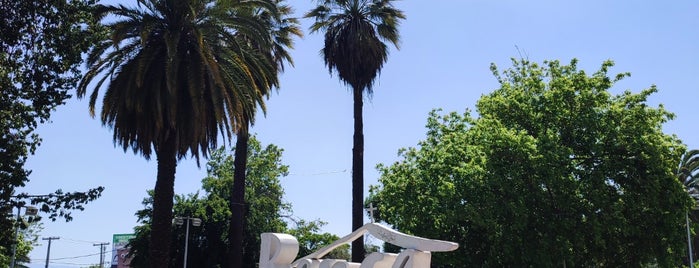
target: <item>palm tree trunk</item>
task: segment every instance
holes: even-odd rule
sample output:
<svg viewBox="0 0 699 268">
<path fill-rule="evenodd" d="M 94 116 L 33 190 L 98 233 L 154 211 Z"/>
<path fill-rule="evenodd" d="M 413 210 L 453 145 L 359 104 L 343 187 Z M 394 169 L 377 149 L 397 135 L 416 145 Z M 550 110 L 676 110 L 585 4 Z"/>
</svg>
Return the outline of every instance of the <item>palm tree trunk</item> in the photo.
<svg viewBox="0 0 699 268">
<path fill-rule="evenodd" d="M 245 190 L 246 172 L 249 132 L 248 134 L 247 123 L 237 134 L 235 150 L 234 169 L 234 177 L 233 186 L 231 192 L 230 204 L 229 204 L 232 215 L 229 230 L 229 268 L 243 268 L 243 237 L 245 217 Z"/>
<path fill-rule="evenodd" d="M 176 141 L 174 135 L 169 135 L 163 144 L 156 149 L 157 159 L 157 177 L 153 199 L 153 220 L 149 246 L 150 260 L 151 267 L 158 268 L 168 268 L 170 259 L 169 256 L 171 244 L 171 228 L 173 213 L 174 184 L 177 161 Z"/>
<path fill-rule="evenodd" d="M 353 148 L 352 173 L 352 231 L 356 230 L 363 226 L 363 204 L 364 200 L 363 195 L 364 186 L 363 179 L 363 158 L 364 148 L 363 125 L 363 117 L 362 113 L 363 107 L 363 92 L 361 88 L 353 88 L 354 108 L 354 125 Z M 363 239 L 358 239 L 352 242 L 352 262 L 360 262 L 364 259 L 365 251 Z"/>
</svg>

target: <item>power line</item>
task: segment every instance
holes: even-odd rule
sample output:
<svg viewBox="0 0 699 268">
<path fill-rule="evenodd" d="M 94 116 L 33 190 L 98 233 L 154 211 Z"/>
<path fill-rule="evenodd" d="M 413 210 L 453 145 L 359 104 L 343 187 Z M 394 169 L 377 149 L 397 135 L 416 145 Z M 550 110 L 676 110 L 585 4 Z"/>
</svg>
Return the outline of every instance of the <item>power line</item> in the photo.
<svg viewBox="0 0 699 268">
<path fill-rule="evenodd" d="M 49 261 L 64 260 L 76 259 L 81 258 L 87 257 L 100 255 L 102 253 L 95 253 L 93 254 L 92 254 L 76 256 L 67 257 L 55 258 L 50 259 Z"/>
<path fill-rule="evenodd" d="M 82 267 L 94 265 L 94 263 L 81 263 L 63 262 L 58 262 L 50 261 L 50 264 L 54 264 L 70 266 L 78 266 Z"/>
<path fill-rule="evenodd" d="M 345 173 L 347 173 L 347 169 L 342 170 L 330 171 L 311 173 L 289 173 L 288 176 L 315 176 L 332 174 Z"/>
<path fill-rule="evenodd" d="M 84 243 L 90 244 L 101 243 L 98 241 L 89 241 L 85 240 L 73 239 L 65 237 L 61 237 L 61 239 L 71 241 L 71 242 Z"/>
</svg>

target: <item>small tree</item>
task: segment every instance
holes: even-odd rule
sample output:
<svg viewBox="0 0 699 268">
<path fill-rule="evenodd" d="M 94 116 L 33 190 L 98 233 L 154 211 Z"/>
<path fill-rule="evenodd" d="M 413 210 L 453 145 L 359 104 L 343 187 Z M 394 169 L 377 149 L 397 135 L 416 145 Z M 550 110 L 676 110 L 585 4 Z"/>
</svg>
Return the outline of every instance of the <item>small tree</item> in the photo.
<svg viewBox="0 0 699 268">
<path fill-rule="evenodd" d="M 248 197 L 246 201 L 246 222 L 243 243 L 243 268 L 254 268 L 259 260 L 260 244 L 260 234 L 264 232 L 287 232 L 298 236 L 303 251 L 316 249 L 340 238 L 326 233 L 320 235 L 319 230 L 323 223 L 315 221 L 307 222 L 303 221 L 292 228 L 288 227 L 284 219 L 291 214 L 291 205 L 282 201 L 283 191 L 279 179 L 287 174 L 289 168 L 281 163 L 283 149 L 273 145 L 263 147 L 253 135 L 249 140 L 245 190 Z M 229 246 L 226 242 L 232 213 L 228 204 L 234 178 L 233 172 L 234 160 L 233 153 L 229 154 L 223 147 L 212 152 L 211 158 L 207 164 L 207 177 L 202 180 L 203 194 L 195 194 L 175 196 L 174 203 L 174 214 L 178 216 L 188 216 L 203 219 L 201 227 L 190 227 L 188 266 L 205 267 L 227 267 Z M 135 228 L 136 238 L 130 242 L 132 260 L 131 267 L 150 267 L 150 260 L 147 253 L 150 245 L 148 238 L 151 230 L 152 190 L 143 203 L 146 208 L 136 213 L 141 224 Z M 169 253 L 171 267 L 182 267 L 185 239 L 185 226 L 177 226 L 171 233 L 173 247 Z"/>
</svg>

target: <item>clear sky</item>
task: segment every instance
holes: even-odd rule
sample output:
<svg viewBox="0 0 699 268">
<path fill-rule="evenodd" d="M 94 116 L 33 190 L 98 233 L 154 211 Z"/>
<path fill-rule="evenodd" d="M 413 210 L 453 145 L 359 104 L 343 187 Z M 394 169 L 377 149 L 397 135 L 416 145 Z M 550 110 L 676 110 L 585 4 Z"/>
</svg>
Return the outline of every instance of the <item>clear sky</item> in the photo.
<svg viewBox="0 0 699 268">
<path fill-rule="evenodd" d="M 696 79 L 699 73 L 699 1 L 618 1 L 596 0 L 555 1 L 483 0 L 402 0 L 395 5 L 406 13 L 407 19 L 400 27 L 402 41 L 400 50 L 392 49 L 389 59 L 376 83 L 373 98 L 364 105 L 365 163 L 365 186 L 376 184 L 378 174 L 374 167 L 378 163 L 390 164 L 397 160 L 397 149 L 416 145 L 425 135 L 425 125 L 428 112 L 435 108 L 462 112 L 474 106 L 479 97 L 496 89 L 498 85 L 489 70 L 490 63 L 496 63 L 501 70 L 510 67 L 510 58 L 524 56 L 536 62 L 555 58 L 567 64 L 572 58 L 579 58 L 579 67 L 590 73 L 595 72 L 604 60 L 611 59 L 617 63 L 610 73 L 631 72 L 632 76 L 617 84 L 613 91 L 617 93 L 627 89 L 637 92 L 656 83 L 660 91 L 649 99 L 652 105 L 662 104 L 678 116 L 664 126 L 665 132 L 675 134 L 690 148 L 699 148 L 699 128 L 696 111 L 699 89 Z M 322 44 L 322 34 L 306 34 L 305 38 L 298 40 L 292 54 L 296 65 L 281 76 L 281 89 L 269 99 L 267 117 L 260 116 L 252 130 L 263 144 L 273 143 L 284 149 L 283 162 L 290 166 L 290 175 L 281 179 L 286 192 L 285 200 L 293 205 L 295 217 L 306 219 L 319 219 L 328 222 L 324 230 L 341 236 L 351 232 L 351 211 L 352 96 L 346 87 L 327 71 L 319 54 Z M 51 267 L 79 267 L 99 263 L 99 248 L 92 243 L 111 242 L 112 234 L 131 233 L 136 223 L 135 211 L 142 208 L 141 201 L 155 184 L 156 162 L 114 147 L 111 130 L 88 116 L 87 101 L 73 99 L 53 113 L 52 122 L 38 128 L 44 142 L 26 166 L 34 171 L 24 192 L 43 195 L 60 188 L 66 191 L 80 191 L 99 186 L 106 188 L 101 198 L 87 205 L 85 211 L 72 213 L 75 219 L 70 223 L 45 221 L 41 237 L 60 236 L 51 245 Z M 205 172 L 191 159 L 184 159 L 178 165 L 175 187 L 178 195 L 198 191 Z M 31 252 L 32 267 L 44 267 L 46 240 Z M 312 0 L 289 1 L 299 17 L 313 6 Z M 305 31 L 311 20 L 302 20 Z M 122 1 L 129 6 L 136 1 Z"/>
</svg>

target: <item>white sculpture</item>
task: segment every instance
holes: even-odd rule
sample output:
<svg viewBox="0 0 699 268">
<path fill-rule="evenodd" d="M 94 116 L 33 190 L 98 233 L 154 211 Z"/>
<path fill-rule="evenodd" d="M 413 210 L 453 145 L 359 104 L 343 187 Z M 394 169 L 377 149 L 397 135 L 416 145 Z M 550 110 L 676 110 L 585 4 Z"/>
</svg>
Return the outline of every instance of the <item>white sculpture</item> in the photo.
<svg viewBox="0 0 699 268">
<path fill-rule="evenodd" d="M 259 268 L 430 268 L 431 252 L 443 252 L 452 251 L 458 248 L 458 243 L 428 239 L 405 234 L 391 229 L 376 223 L 368 223 L 350 234 L 309 255 L 293 261 L 298 253 L 298 242 L 295 237 L 287 234 L 269 233 L 263 233 L 261 237 L 261 248 Z M 360 263 L 353 263 L 345 260 L 325 259 L 320 259 L 339 246 L 349 243 L 361 237 L 367 232 L 381 240 L 406 249 L 397 254 L 373 252 Z"/>
</svg>

